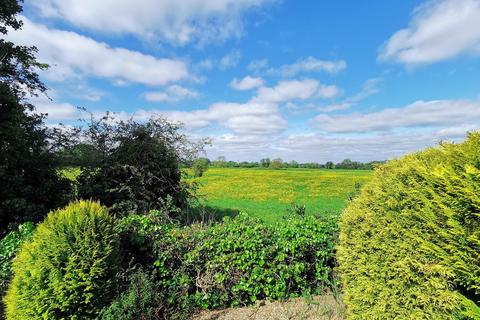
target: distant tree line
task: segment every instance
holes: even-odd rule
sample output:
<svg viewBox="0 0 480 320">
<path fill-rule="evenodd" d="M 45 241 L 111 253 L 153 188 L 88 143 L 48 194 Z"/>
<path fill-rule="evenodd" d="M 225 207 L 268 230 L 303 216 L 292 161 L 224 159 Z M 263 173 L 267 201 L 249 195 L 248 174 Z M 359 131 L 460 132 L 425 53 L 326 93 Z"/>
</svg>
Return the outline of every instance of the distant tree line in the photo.
<svg viewBox="0 0 480 320">
<path fill-rule="evenodd" d="M 223 155 L 214 160 L 210 160 L 206 158 L 202 158 L 202 161 L 207 163 L 209 167 L 230 168 L 269 168 L 273 169 L 292 168 L 324 169 L 340 169 L 363 170 L 372 170 L 376 165 L 384 163 L 386 161 L 373 161 L 364 163 L 357 161 L 353 161 L 350 159 L 346 159 L 338 163 L 330 161 L 323 163 L 312 162 L 300 163 L 294 160 L 288 162 L 284 161 L 280 158 L 271 159 L 269 158 L 264 158 L 257 162 L 256 161 L 252 162 L 244 161 L 240 162 L 234 161 L 227 161 Z"/>
</svg>

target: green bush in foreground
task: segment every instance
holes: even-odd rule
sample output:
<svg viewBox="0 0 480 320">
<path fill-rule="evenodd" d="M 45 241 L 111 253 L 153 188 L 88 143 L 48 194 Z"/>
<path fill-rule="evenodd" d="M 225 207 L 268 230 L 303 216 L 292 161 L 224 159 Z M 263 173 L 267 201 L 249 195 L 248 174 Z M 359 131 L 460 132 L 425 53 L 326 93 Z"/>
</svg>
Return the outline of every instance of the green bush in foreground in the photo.
<svg viewBox="0 0 480 320">
<path fill-rule="evenodd" d="M 197 225 L 184 228 L 174 228 L 161 234 L 156 242 L 157 261 L 155 262 L 160 280 L 158 286 L 167 292 L 170 309 L 177 308 L 179 312 L 192 308 L 203 308 L 208 309 L 251 304 L 260 299 L 279 300 L 296 296 L 320 293 L 329 288 L 331 284 L 331 275 L 334 262 L 334 248 L 336 241 L 337 224 L 335 218 L 323 218 L 311 216 L 290 215 L 274 227 L 242 214 L 234 218 L 226 218 L 223 222 L 207 228 Z"/>
<path fill-rule="evenodd" d="M 437 148 L 433 148 L 392 161 L 377 169 L 372 180 L 342 214 L 340 226 L 340 244 L 338 250 L 339 269 L 345 293 L 348 319 L 479 319 L 480 285 L 480 133 L 470 133 L 466 142 L 459 144 L 446 143 Z"/>
<path fill-rule="evenodd" d="M 70 204 L 63 209 L 50 213 L 43 223 L 39 224 L 31 240 L 23 245 L 13 264 L 14 276 L 9 287 L 5 298 L 7 319 L 90 319 L 95 318 L 100 310 L 111 301 L 111 295 L 118 263 L 117 237 L 114 231 L 114 222 L 108 214 L 107 209 L 96 202 L 88 201 L 81 201 Z"/>
</svg>

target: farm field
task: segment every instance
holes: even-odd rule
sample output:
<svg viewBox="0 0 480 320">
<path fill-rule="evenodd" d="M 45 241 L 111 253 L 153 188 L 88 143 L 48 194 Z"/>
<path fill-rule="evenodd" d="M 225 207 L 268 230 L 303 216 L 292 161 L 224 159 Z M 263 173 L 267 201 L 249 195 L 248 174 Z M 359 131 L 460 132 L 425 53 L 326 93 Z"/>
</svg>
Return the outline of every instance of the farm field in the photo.
<svg viewBox="0 0 480 320">
<path fill-rule="evenodd" d="M 291 169 L 276 170 L 255 168 L 250 169 L 238 168 L 211 168 L 200 178 L 193 179 L 199 184 L 198 193 L 209 206 L 221 209 L 227 209 L 245 212 L 252 216 L 263 219 L 268 222 L 273 222 L 284 214 L 289 206 L 293 203 L 305 205 L 307 213 L 328 212 L 337 212 L 343 209 L 349 196 L 354 192 L 356 183 L 363 184 L 369 180 L 374 171 L 362 170 Z"/>
</svg>

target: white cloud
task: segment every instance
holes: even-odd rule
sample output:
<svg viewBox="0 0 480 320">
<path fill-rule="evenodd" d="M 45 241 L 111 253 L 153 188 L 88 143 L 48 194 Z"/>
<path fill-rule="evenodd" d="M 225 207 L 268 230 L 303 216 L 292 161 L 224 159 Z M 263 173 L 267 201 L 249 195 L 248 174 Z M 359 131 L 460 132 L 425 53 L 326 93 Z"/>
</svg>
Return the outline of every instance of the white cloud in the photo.
<svg viewBox="0 0 480 320">
<path fill-rule="evenodd" d="M 449 134 L 440 130 L 438 131 L 419 132 L 415 131 L 392 134 L 374 135 L 365 134 L 357 135 L 322 135 L 314 133 L 291 135 L 276 145 L 283 150 L 282 156 L 286 159 L 296 159 L 302 161 L 314 161 L 324 163 L 327 161 L 339 162 L 346 158 L 358 161 L 386 160 L 402 156 L 407 153 L 437 145 L 441 141 L 461 141 L 466 135 L 467 128 L 463 128 L 461 132 L 457 132 Z"/>
<path fill-rule="evenodd" d="M 47 114 L 48 121 L 72 120 L 80 118 L 82 112 L 76 107 L 69 103 L 62 102 L 58 102 L 57 94 L 54 90 L 49 90 L 48 93 L 51 98 L 47 97 L 46 95 L 42 94 L 38 96 L 31 96 L 29 100 L 35 107 L 35 113 Z"/>
<path fill-rule="evenodd" d="M 299 99 L 306 99 L 312 97 L 317 91 L 319 86 L 319 82 L 315 80 L 309 79 L 303 80 L 281 81 L 274 87 L 260 87 L 258 90 L 257 96 L 252 100 L 257 101 L 273 103 L 279 103 L 286 102 L 290 100 Z"/>
<path fill-rule="evenodd" d="M 327 99 L 332 98 L 337 96 L 341 93 L 338 87 L 337 87 L 333 85 L 320 85 L 318 91 L 318 95 L 319 97 Z"/>
<path fill-rule="evenodd" d="M 198 93 L 196 91 L 177 85 L 172 85 L 163 90 L 164 91 L 147 92 L 145 95 L 146 100 L 150 101 L 165 102 L 177 102 L 182 100 L 195 98 L 198 97 Z"/>
<path fill-rule="evenodd" d="M 308 57 L 304 59 L 301 59 L 292 64 L 287 64 L 283 65 L 278 68 L 272 68 L 267 71 L 267 73 L 272 74 L 277 74 L 283 77 L 293 77 L 301 73 L 316 72 L 324 71 L 331 74 L 335 74 L 345 69 L 347 66 L 346 62 L 342 60 L 331 61 L 327 60 L 320 60 L 313 57 Z"/>
<path fill-rule="evenodd" d="M 480 101 L 458 100 L 436 100 L 434 101 L 417 101 L 411 104 L 401 108 L 389 108 L 379 111 L 365 114 L 357 113 L 342 115 L 331 116 L 322 114 L 313 119 L 313 125 L 321 131 L 340 133 L 356 133 L 378 131 L 390 131 L 405 128 L 411 128 L 442 127 L 472 125 L 480 124 Z"/>
<path fill-rule="evenodd" d="M 230 82 L 230 86 L 236 90 L 248 90 L 256 88 L 262 86 L 264 83 L 263 79 L 259 77 L 255 77 L 247 76 L 240 80 L 239 81 L 236 77 Z"/>
<path fill-rule="evenodd" d="M 222 71 L 223 70 L 229 69 L 235 67 L 239 62 L 241 57 L 241 53 L 237 50 L 233 50 L 220 59 L 219 63 L 219 67 Z"/>
<path fill-rule="evenodd" d="M 382 60 L 393 60 L 410 66 L 433 63 L 448 59 L 465 53 L 480 54 L 480 0 L 437 0 L 427 2 L 416 9 L 408 28 L 397 31 L 386 43 L 378 57 Z"/>
<path fill-rule="evenodd" d="M 22 30 L 9 32 L 8 38 L 16 43 L 24 45 L 34 45 L 39 49 L 38 60 L 52 65 L 47 74 L 50 80 L 62 81 L 71 77 L 77 77 L 81 74 L 95 76 L 115 80 L 131 82 L 149 85 L 161 85 L 189 78 L 188 68 L 183 61 L 175 59 L 161 59 L 135 51 L 119 48 L 112 48 L 108 44 L 71 32 L 47 28 L 46 26 L 31 22 L 28 18 L 22 17 L 24 24 Z"/>
<path fill-rule="evenodd" d="M 78 27 L 106 33 L 119 33 L 130 34 L 148 40 L 160 40 L 180 45 L 184 45 L 193 41 L 202 43 L 226 39 L 233 36 L 241 36 L 244 32 L 242 15 L 249 10 L 260 7 L 271 0 L 154 0 L 123 1 L 119 0 L 37 0 L 32 2 L 45 17 L 62 19 Z"/>
<path fill-rule="evenodd" d="M 320 111 L 325 112 L 330 112 L 344 110 L 349 109 L 352 105 L 352 103 L 349 103 L 345 102 L 343 103 L 333 104 L 325 106 L 319 108 Z"/>
<path fill-rule="evenodd" d="M 348 98 L 346 102 L 358 102 L 367 98 L 380 92 L 380 86 L 383 80 L 382 78 L 371 78 L 366 80 L 363 84 L 361 89 L 358 93 L 353 96 Z"/>
</svg>

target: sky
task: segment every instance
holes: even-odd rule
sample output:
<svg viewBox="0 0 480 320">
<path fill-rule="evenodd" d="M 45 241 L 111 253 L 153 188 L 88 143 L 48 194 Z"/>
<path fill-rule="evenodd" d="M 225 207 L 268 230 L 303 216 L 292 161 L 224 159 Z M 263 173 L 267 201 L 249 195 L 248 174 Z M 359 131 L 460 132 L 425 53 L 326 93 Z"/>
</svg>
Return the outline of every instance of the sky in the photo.
<svg viewBox="0 0 480 320">
<path fill-rule="evenodd" d="M 111 110 L 118 118 L 144 121 L 152 116 L 163 116 L 183 123 L 185 132 L 193 139 L 209 137 L 212 143 L 206 150 L 210 159 L 220 156 L 237 161 L 257 161 L 265 157 L 304 162 L 340 161 L 347 158 L 359 161 L 386 160 L 446 141 L 462 141 L 468 131 L 480 128 L 480 0 L 410 0 L 394 1 L 372 0 L 135 0 L 24 0 L 23 30 L 10 32 L 6 38 L 19 44 L 37 46 L 39 61 L 50 64 L 49 70 L 39 73 L 49 88 L 48 95 L 32 98 L 39 112 L 48 113 L 47 124 L 75 125 L 83 115 L 77 107 L 84 107 L 97 116 Z"/>
</svg>

